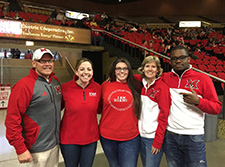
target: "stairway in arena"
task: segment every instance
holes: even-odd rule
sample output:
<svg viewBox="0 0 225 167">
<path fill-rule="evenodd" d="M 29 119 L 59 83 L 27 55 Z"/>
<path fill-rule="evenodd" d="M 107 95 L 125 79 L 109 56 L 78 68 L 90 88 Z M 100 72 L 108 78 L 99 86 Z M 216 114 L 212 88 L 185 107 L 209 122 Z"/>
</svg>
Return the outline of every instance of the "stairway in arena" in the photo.
<svg viewBox="0 0 225 167">
<path fill-rule="evenodd" d="M 29 59 L 4 59 L 3 62 L 3 84 L 11 84 L 11 86 L 12 86 L 22 78 L 29 74 L 31 67 L 32 69 L 31 60 Z M 57 59 L 54 64 L 54 70 L 55 76 L 59 79 L 61 84 L 67 82 L 72 79 L 72 78 L 66 68 L 62 67 L 59 61 Z M 1 67 L 0 69 L 1 71 Z"/>
</svg>

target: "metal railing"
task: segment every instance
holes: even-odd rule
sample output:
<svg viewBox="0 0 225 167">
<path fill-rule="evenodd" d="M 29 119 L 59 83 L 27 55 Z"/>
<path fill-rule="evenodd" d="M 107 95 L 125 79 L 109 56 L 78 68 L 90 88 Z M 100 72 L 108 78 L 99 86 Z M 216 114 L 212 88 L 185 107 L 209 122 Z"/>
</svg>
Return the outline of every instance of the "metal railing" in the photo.
<svg viewBox="0 0 225 167">
<path fill-rule="evenodd" d="M 66 67 L 66 68 L 68 71 L 71 77 L 73 77 L 75 74 L 75 69 L 74 71 L 73 67 L 67 57 L 65 57 Z"/>
<path fill-rule="evenodd" d="M 65 67 L 69 73 L 72 78 L 75 74 L 75 71 L 72 65 L 67 57 L 65 57 Z M 62 66 L 62 64 L 63 58 L 60 52 L 57 52 L 59 61 Z"/>
<path fill-rule="evenodd" d="M 93 31 L 97 31 L 107 34 L 112 37 L 113 37 L 117 40 L 123 41 L 124 43 L 124 41 L 135 46 L 135 47 L 140 48 L 146 51 L 150 52 L 168 60 L 170 60 L 170 58 L 169 57 L 159 53 L 152 50 L 150 50 L 142 46 L 128 40 L 121 37 L 110 32 L 109 32 L 102 30 L 98 30 L 94 29 Z M 225 84 L 225 80 L 222 79 L 218 77 L 212 75 L 208 73 L 193 67 L 192 69 L 201 73 L 203 73 L 207 75 L 216 81 L 220 82 L 221 83 Z M 223 94 L 223 102 L 221 103 L 225 104 L 225 89 L 224 87 Z M 222 107 L 223 117 L 224 121 L 225 119 L 225 107 Z"/>
</svg>

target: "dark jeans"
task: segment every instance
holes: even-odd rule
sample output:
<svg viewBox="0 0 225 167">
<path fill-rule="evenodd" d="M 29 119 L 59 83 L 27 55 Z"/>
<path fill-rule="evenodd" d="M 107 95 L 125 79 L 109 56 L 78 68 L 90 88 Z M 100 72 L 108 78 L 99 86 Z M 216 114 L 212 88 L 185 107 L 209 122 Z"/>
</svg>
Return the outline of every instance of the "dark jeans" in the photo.
<svg viewBox="0 0 225 167">
<path fill-rule="evenodd" d="M 137 165 L 139 150 L 140 141 L 140 137 L 139 135 L 133 139 L 125 141 L 120 141 L 110 140 L 105 138 L 101 136 L 100 138 L 103 149 L 106 156 L 110 165 L 110 167 L 136 167 Z"/>
<path fill-rule="evenodd" d="M 141 142 L 140 153 L 143 166 L 144 167 L 160 167 L 160 164 L 163 153 L 163 146 L 161 149 L 159 153 L 157 154 L 152 154 L 151 152 L 152 148 L 152 144 L 154 140 L 153 138 L 149 138 L 141 137 Z"/>
<path fill-rule="evenodd" d="M 207 167 L 206 154 L 204 138 L 204 135 L 183 135 L 175 134 L 171 132 L 167 132 L 164 143 L 164 149 L 167 161 L 168 167 Z"/>
<path fill-rule="evenodd" d="M 103 45 L 103 40 L 105 39 L 101 36 L 99 36 L 95 37 L 97 36 L 92 36 L 92 45 L 97 46 L 97 42 L 98 40 L 98 45 L 101 46 Z"/>
<path fill-rule="evenodd" d="M 64 159 L 65 165 L 67 167 L 78 167 L 79 164 L 81 165 L 79 167 L 92 167 L 92 166 L 94 159 L 96 150 L 97 142 L 95 142 L 87 145 L 83 145 L 67 144 L 69 145 L 60 144 L 61 151 Z"/>
</svg>

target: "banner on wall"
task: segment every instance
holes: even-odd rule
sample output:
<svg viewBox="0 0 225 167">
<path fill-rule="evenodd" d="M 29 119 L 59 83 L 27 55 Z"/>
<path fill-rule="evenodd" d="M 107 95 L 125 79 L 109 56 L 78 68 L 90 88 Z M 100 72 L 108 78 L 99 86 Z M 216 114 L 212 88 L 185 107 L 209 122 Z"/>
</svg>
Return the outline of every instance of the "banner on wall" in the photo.
<svg viewBox="0 0 225 167">
<path fill-rule="evenodd" d="M 9 86 L 0 86 L 0 109 L 6 109 L 8 106 L 9 97 L 11 92 L 11 87 Z"/>
<path fill-rule="evenodd" d="M 19 21 L 0 19 L 0 37 L 15 38 L 25 39 L 38 40 L 50 41 L 61 42 L 75 43 L 82 44 L 91 44 L 91 30 L 87 29 L 76 28 L 70 27 L 61 26 L 45 24 Z"/>
</svg>

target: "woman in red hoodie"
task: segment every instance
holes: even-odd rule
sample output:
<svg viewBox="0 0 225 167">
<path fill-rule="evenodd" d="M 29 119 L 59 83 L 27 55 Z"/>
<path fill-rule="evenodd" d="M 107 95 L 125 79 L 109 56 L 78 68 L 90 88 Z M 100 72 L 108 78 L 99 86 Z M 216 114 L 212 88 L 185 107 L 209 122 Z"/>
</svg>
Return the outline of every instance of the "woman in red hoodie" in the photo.
<svg viewBox="0 0 225 167">
<path fill-rule="evenodd" d="M 86 58 L 81 58 L 77 63 L 75 70 L 76 74 L 72 80 L 62 85 L 63 104 L 65 107 L 64 115 L 61 123 L 60 138 L 60 144 L 62 155 L 63 155 L 66 167 L 78 167 L 78 165 L 88 167 L 92 167 L 95 155 L 97 142 L 99 139 L 99 135 L 97 119 L 97 111 L 100 105 L 99 105 L 101 94 L 101 89 L 100 85 L 93 80 L 93 66 L 91 61 Z"/>
</svg>

